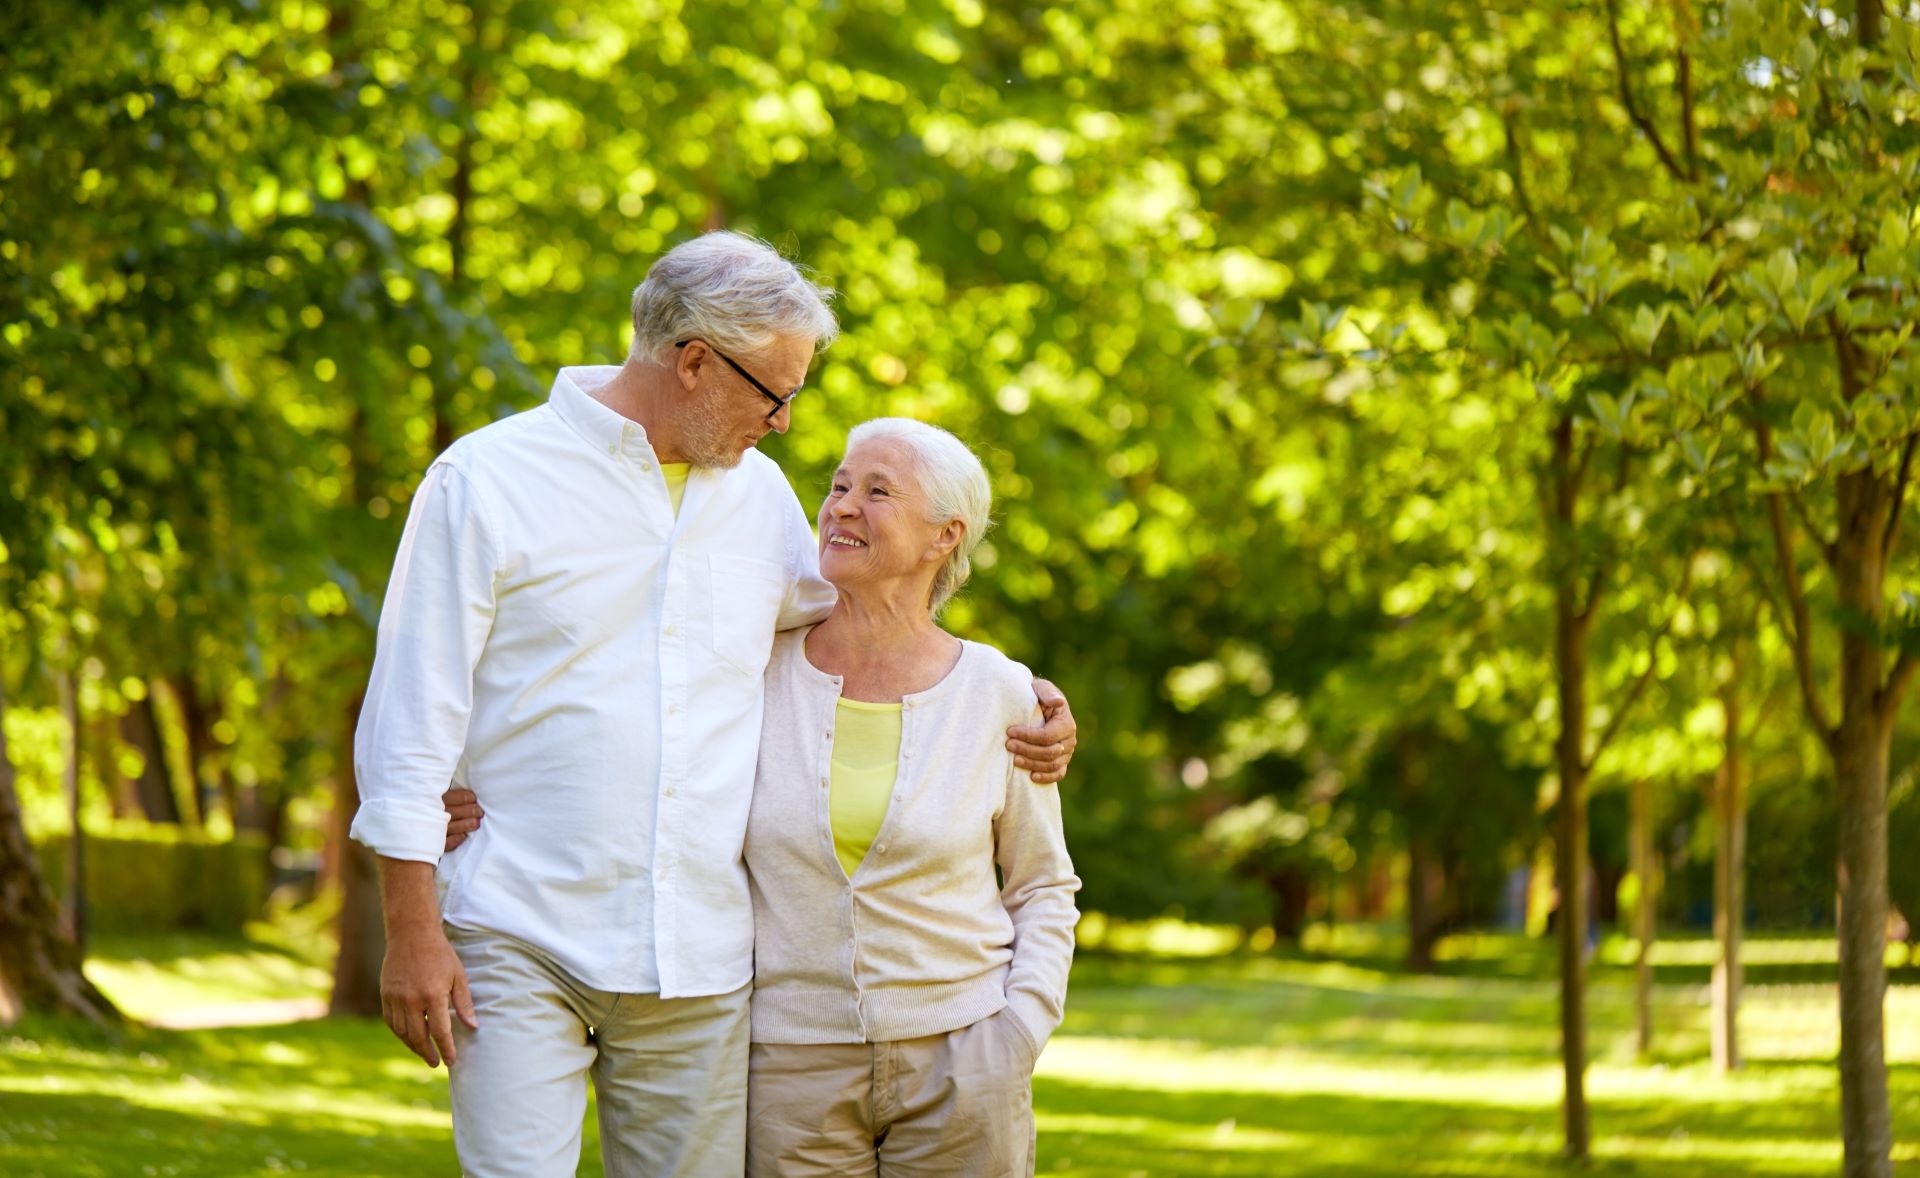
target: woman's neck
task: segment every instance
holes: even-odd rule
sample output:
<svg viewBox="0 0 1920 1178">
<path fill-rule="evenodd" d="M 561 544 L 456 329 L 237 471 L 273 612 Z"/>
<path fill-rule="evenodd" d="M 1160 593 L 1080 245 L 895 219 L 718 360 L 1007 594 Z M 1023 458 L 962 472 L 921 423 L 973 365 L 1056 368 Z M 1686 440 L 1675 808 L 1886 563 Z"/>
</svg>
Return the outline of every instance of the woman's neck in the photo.
<svg viewBox="0 0 1920 1178">
<path fill-rule="evenodd" d="M 806 644 L 807 659 L 822 671 L 842 677 L 844 697 L 870 702 L 897 702 L 904 696 L 929 689 L 942 679 L 958 659 L 961 644 L 935 624 L 926 607 L 925 587 L 916 593 L 910 589 L 892 592 L 841 588 L 831 615 L 809 634 Z"/>
</svg>

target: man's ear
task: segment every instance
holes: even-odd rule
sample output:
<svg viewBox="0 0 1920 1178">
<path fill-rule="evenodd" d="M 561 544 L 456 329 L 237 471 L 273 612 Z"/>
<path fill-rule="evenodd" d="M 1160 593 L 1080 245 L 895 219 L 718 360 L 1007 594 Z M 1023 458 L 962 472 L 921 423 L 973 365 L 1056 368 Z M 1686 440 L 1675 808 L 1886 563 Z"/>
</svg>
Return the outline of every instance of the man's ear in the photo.
<svg viewBox="0 0 1920 1178">
<path fill-rule="evenodd" d="M 690 392 L 697 386 L 701 370 L 707 364 L 711 362 L 712 350 L 704 340 L 695 339 L 675 348 L 675 373 L 684 390 Z"/>
</svg>

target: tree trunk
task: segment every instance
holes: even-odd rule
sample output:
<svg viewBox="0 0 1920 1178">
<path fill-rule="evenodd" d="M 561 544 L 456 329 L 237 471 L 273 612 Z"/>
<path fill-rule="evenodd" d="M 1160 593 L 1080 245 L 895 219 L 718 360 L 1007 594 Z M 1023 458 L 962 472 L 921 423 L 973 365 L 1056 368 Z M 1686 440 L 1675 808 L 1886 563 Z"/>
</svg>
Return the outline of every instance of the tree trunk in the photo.
<svg viewBox="0 0 1920 1178">
<path fill-rule="evenodd" d="M 1890 491 L 1870 469 L 1840 478 L 1837 499 L 1839 522 L 1833 565 L 1839 606 L 1858 621 L 1841 629 L 1841 713 L 1831 739 L 1839 812 L 1837 856 L 1841 1098 L 1845 1178 L 1891 1178 L 1892 1129 L 1884 1048 L 1885 942 L 1888 907 L 1887 838 L 1889 747 L 1898 699 L 1897 686 L 1885 683 L 1885 656 L 1877 633 L 1884 615 L 1884 526 Z"/>
<path fill-rule="evenodd" d="M 64 671 L 57 679 L 59 703 L 67 734 L 63 752 L 63 789 L 67 803 L 71 838 L 67 859 L 66 904 L 66 927 L 83 959 L 88 935 L 89 916 L 85 880 L 86 837 L 82 819 L 82 800 L 79 769 L 80 721 L 72 676 Z"/>
<path fill-rule="evenodd" d="M 212 718 L 191 675 L 179 675 L 171 681 L 170 686 L 179 704 L 185 743 L 187 770 L 195 798 L 196 809 L 203 825 L 218 799 L 227 807 L 229 821 L 238 829 L 238 810 L 236 801 L 223 781 L 223 775 L 212 757 Z"/>
<path fill-rule="evenodd" d="M 1363 919 L 1370 921 L 1380 921 L 1386 917 L 1390 898 L 1393 894 L 1392 859 L 1386 855 L 1378 853 L 1370 853 L 1363 866 L 1361 900 Z"/>
<path fill-rule="evenodd" d="M 351 840 L 348 832 L 359 802 L 353 759 L 354 735 L 361 699 L 357 694 L 348 705 L 342 728 L 342 743 L 336 770 L 337 792 L 332 838 L 335 844 L 342 899 L 338 924 L 339 942 L 329 1012 L 333 1016 L 381 1016 L 379 979 L 385 944 L 376 861 L 372 852 Z"/>
<path fill-rule="evenodd" d="M 1713 796 L 1716 831 L 1714 930 L 1718 952 L 1712 975 L 1711 1055 L 1718 1071 L 1727 1072 L 1740 1068 L 1738 1016 L 1743 981 L 1741 963 L 1745 899 L 1744 866 L 1746 835 L 1746 770 L 1741 739 L 1741 659 L 1737 649 L 1732 658 L 1729 677 L 1721 689 L 1724 723 L 1723 757 Z"/>
<path fill-rule="evenodd" d="M 1438 864 L 1428 835 L 1416 832 L 1409 835 L 1407 886 L 1408 953 L 1407 970 L 1413 973 L 1432 973 L 1434 965 L 1434 951 L 1438 938 L 1437 888 Z"/>
<path fill-rule="evenodd" d="M 81 716 L 86 735 L 86 758 L 92 766 L 102 792 L 107 796 L 112 818 L 118 822 L 142 816 L 132 782 L 120 770 L 118 728 L 113 715 L 104 712 L 91 717 Z"/>
<path fill-rule="evenodd" d="M 181 824 L 182 813 L 171 783 L 151 692 L 129 702 L 129 709 L 121 723 L 123 738 L 139 752 L 143 759 L 143 765 L 134 784 L 135 795 L 142 813 L 152 823 Z"/>
<path fill-rule="evenodd" d="M 1272 928 L 1278 941 L 1297 944 L 1302 936 L 1307 920 L 1311 892 L 1309 878 L 1305 872 L 1296 867 L 1268 872 L 1266 880 L 1272 899 Z"/>
<path fill-rule="evenodd" d="M 1654 1036 L 1653 1013 L 1653 983 L 1651 954 L 1655 936 L 1655 902 L 1658 872 L 1653 848 L 1651 806 L 1648 782 L 1638 777 L 1631 786 L 1631 837 L 1630 858 L 1636 882 L 1633 922 L 1637 947 L 1635 977 L 1635 1001 L 1638 1055 L 1644 1061 L 1651 1056 Z"/>
<path fill-rule="evenodd" d="M 1552 435 L 1553 527 L 1556 553 L 1554 634 L 1559 726 L 1555 742 L 1555 762 L 1559 777 L 1555 876 L 1561 893 L 1557 921 L 1564 1093 L 1563 1100 L 1564 1151 L 1568 1158 L 1584 1162 L 1589 1156 L 1589 1118 L 1584 1088 L 1586 1060 L 1585 976 L 1589 881 L 1586 740 L 1588 643 L 1591 617 L 1577 603 L 1572 545 L 1578 492 L 1573 454 L 1573 425 L 1570 416 L 1557 420 Z"/>
<path fill-rule="evenodd" d="M 1433 969 L 1433 954 L 1438 928 L 1435 881 L 1438 865 L 1428 816 L 1421 800 L 1426 782 L 1426 768 L 1416 736 L 1410 732 L 1402 732 L 1396 741 L 1395 764 L 1402 813 L 1408 822 L 1407 909 L 1408 942 L 1407 969 L 1414 973 L 1430 973 Z"/>
<path fill-rule="evenodd" d="M 1843 719 L 1839 728 L 1835 770 L 1840 806 L 1838 839 L 1840 1056 L 1843 1131 L 1846 1178 L 1891 1178 L 1892 1131 L 1884 1050 L 1885 941 L 1888 906 L 1886 812 L 1890 725 L 1854 725 Z"/>
<path fill-rule="evenodd" d="M 83 974 L 81 950 L 64 929 L 58 908 L 44 882 L 26 836 L 16 789 L 14 769 L 5 743 L 4 724 L 0 723 L 0 1025 L 12 1023 L 22 1013 L 78 1015 L 96 1022 L 119 1021 L 119 1012 Z M 4 685 L 0 685 L 0 722 L 5 712 Z"/>
</svg>

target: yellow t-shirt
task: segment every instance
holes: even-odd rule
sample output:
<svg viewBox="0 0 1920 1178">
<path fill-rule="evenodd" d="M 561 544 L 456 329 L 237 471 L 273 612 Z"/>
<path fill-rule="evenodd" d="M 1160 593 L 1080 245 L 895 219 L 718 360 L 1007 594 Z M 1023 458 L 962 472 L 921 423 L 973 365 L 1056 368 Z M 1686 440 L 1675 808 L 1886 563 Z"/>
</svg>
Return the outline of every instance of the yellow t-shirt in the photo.
<svg viewBox="0 0 1920 1178">
<path fill-rule="evenodd" d="M 836 855 L 850 880 L 879 832 L 885 818 L 896 779 L 902 731 L 902 709 L 899 703 L 874 703 L 841 698 L 836 708 L 835 733 L 830 763 L 830 818 Z"/>
<path fill-rule="evenodd" d="M 676 517 L 683 501 L 690 467 L 690 463 L 661 463 L 660 468 L 665 480 L 672 507 Z"/>
</svg>

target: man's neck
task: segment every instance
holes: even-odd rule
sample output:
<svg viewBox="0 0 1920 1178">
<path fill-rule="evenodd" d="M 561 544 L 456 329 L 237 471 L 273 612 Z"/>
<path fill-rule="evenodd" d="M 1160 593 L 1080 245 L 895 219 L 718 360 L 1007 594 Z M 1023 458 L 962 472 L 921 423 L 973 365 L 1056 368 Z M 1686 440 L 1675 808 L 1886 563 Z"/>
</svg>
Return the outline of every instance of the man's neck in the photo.
<svg viewBox="0 0 1920 1178">
<path fill-rule="evenodd" d="M 676 406 L 680 400 L 671 369 L 630 357 L 612 378 L 589 394 L 612 411 L 642 426 L 658 460 L 663 463 L 684 463 L 690 461 L 682 447 L 682 429 Z"/>
</svg>

